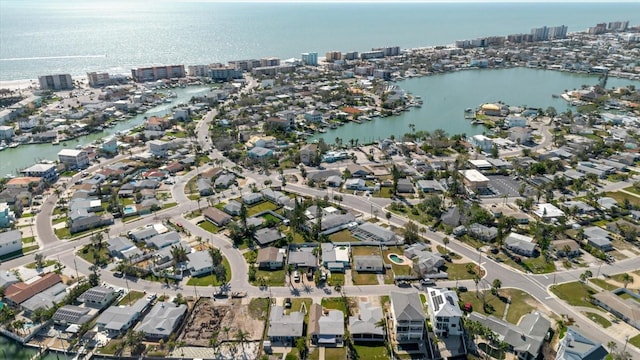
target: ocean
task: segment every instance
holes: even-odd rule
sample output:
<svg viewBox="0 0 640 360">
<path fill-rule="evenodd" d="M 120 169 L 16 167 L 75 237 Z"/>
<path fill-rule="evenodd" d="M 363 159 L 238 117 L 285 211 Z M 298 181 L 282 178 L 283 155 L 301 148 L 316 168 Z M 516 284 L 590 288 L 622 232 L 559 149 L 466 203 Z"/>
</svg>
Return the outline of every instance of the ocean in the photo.
<svg viewBox="0 0 640 360">
<path fill-rule="evenodd" d="M 374 47 L 397 45 L 404 48 L 450 44 L 458 40 L 483 36 L 528 33 L 533 27 L 567 25 L 570 31 L 583 31 L 599 22 L 626 21 L 636 25 L 640 24 L 640 3 L 334 3 L 238 3 L 171 1 L 0 0 L 0 80 L 36 79 L 40 74 L 67 73 L 78 76 L 90 71 L 107 71 L 113 73 L 130 73 L 130 68 L 158 64 L 206 64 L 231 60 L 275 56 L 282 58 L 300 57 L 301 52 L 318 52 L 322 57 L 326 51 L 367 51 Z"/>
</svg>

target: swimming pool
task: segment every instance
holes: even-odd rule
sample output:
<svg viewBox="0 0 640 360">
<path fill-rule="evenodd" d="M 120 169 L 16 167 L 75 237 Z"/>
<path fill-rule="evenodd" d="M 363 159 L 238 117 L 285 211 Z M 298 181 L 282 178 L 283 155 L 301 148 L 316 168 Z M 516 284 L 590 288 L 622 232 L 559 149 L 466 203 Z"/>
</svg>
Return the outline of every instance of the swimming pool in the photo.
<svg viewBox="0 0 640 360">
<path fill-rule="evenodd" d="M 396 254 L 390 254 L 389 257 L 389 259 L 393 262 L 397 264 L 403 264 L 404 262 L 404 261 L 401 257 Z"/>
<path fill-rule="evenodd" d="M 136 213 L 137 210 L 135 206 L 131 205 L 128 205 L 124 207 L 123 211 L 125 215 L 130 215 Z"/>
</svg>

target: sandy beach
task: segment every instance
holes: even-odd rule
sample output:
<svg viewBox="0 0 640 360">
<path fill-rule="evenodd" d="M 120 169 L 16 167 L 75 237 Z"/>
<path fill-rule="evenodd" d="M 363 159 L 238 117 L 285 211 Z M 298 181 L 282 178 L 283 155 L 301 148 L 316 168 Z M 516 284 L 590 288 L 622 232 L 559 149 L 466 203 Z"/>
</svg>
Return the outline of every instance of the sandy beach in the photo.
<svg viewBox="0 0 640 360">
<path fill-rule="evenodd" d="M 0 80 L 0 89 L 19 90 L 39 90 L 39 83 L 37 79 L 24 79 L 22 80 Z M 72 79 L 75 82 L 80 82 L 83 86 L 87 85 L 87 76 L 73 76 Z"/>
</svg>

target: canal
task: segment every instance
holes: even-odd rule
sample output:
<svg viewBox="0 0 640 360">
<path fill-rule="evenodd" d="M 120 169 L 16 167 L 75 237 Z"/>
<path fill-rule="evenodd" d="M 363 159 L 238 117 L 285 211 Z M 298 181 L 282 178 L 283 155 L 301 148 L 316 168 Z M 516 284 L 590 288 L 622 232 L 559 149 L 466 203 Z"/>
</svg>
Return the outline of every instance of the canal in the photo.
<svg viewBox="0 0 640 360">
<path fill-rule="evenodd" d="M 56 160 L 58 152 L 64 148 L 74 148 L 79 145 L 85 146 L 98 139 L 104 138 L 115 133 L 133 128 L 143 123 L 145 117 L 156 116 L 162 116 L 171 112 L 173 106 L 182 103 L 186 103 L 194 96 L 208 92 L 210 88 L 206 86 L 190 86 L 192 87 L 170 89 L 178 96 L 173 98 L 171 103 L 164 103 L 150 109 L 145 114 L 140 114 L 130 119 L 118 122 L 114 127 L 105 129 L 104 131 L 83 136 L 66 142 L 66 146 L 62 144 L 55 146 L 48 143 L 38 144 L 21 145 L 15 148 L 8 148 L 0 152 L 0 177 L 10 174 L 17 175 L 20 170 L 42 160 Z"/>
<path fill-rule="evenodd" d="M 334 143 L 339 136 L 345 144 L 351 139 L 359 139 L 360 143 L 376 141 L 393 135 L 397 138 L 410 131 L 409 124 L 414 124 L 416 130 L 427 130 L 444 129 L 449 135 L 458 134 L 474 135 L 483 133 L 485 127 L 472 125 L 470 121 L 464 118 L 464 110 L 468 108 L 474 109 L 483 103 L 501 101 L 510 106 L 526 106 L 546 109 L 552 105 L 560 113 L 570 107 L 562 98 L 552 98 L 552 94 L 561 94 L 565 90 L 580 89 L 582 85 L 596 85 L 600 79 L 596 76 L 555 71 L 524 68 L 512 68 L 508 69 L 494 69 L 461 71 L 405 80 L 397 83 L 404 90 L 422 98 L 424 103 L 421 108 L 414 108 L 398 115 L 366 121 L 361 124 L 349 123 L 335 129 L 328 129 L 325 134 L 318 133 L 310 139 L 322 138 L 328 143 Z M 639 88 L 640 81 L 612 78 L 608 78 L 607 88 L 618 87 L 632 84 Z"/>
</svg>

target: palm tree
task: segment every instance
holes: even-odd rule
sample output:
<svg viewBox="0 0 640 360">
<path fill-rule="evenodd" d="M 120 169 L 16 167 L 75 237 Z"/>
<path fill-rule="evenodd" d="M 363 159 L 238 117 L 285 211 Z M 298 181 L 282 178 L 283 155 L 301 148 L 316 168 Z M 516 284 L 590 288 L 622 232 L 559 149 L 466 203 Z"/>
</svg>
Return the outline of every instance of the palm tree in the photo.
<svg viewBox="0 0 640 360">
<path fill-rule="evenodd" d="M 246 358 L 245 350 L 244 347 L 245 343 L 248 339 L 248 333 L 243 331 L 242 329 L 239 329 L 235 335 L 236 340 L 240 343 L 243 354 L 243 358 Z"/>
<path fill-rule="evenodd" d="M 500 289 L 502 284 L 500 279 L 497 278 L 493 280 L 492 285 L 492 293 L 493 291 L 496 296 L 499 296 L 499 289 Z"/>
<path fill-rule="evenodd" d="M 448 245 L 450 241 L 448 237 L 444 237 L 442 241 L 444 245 L 445 249 L 445 253 L 449 252 L 447 250 L 447 245 Z"/>
<path fill-rule="evenodd" d="M 622 281 L 624 285 L 624 288 L 627 288 L 628 284 L 632 283 L 634 282 L 634 278 L 628 273 L 624 273 L 622 276 Z"/>
<path fill-rule="evenodd" d="M 609 348 L 609 352 L 612 353 L 614 353 L 617 349 L 617 343 L 614 341 L 609 341 L 607 344 L 607 348 Z"/>
</svg>

